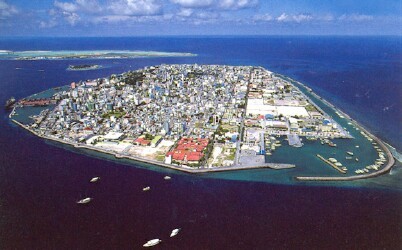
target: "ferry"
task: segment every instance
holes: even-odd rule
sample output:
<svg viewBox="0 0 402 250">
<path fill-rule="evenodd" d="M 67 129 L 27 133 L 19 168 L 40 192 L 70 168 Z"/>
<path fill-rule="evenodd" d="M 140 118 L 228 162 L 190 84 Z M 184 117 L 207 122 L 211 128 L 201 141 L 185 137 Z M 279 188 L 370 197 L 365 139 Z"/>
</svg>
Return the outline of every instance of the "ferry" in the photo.
<svg viewBox="0 0 402 250">
<path fill-rule="evenodd" d="M 170 237 L 173 237 L 177 235 L 181 229 L 179 228 L 172 230 L 171 235 L 170 233 Z"/>
<path fill-rule="evenodd" d="M 101 179 L 100 178 L 100 177 L 94 177 L 89 181 L 92 183 L 96 182 Z"/>
<path fill-rule="evenodd" d="M 143 191 L 149 191 L 150 189 L 150 187 L 148 186 L 146 187 L 145 188 L 144 186 Z"/>
<path fill-rule="evenodd" d="M 170 180 L 172 178 L 169 176 L 165 176 L 164 179 L 166 180 Z"/>
<path fill-rule="evenodd" d="M 160 243 L 162 241 L 159 239 L 154 239 L 150 240 L 142 246 L 146 247 L 149 247 L 154 246 Z"/>
<path fill-rule="evenodd" d="M 93 199 L 89 197 L 82 199 L 77 202 L 79 204 L 86 204 L 88 203 Z"/>
</svg>

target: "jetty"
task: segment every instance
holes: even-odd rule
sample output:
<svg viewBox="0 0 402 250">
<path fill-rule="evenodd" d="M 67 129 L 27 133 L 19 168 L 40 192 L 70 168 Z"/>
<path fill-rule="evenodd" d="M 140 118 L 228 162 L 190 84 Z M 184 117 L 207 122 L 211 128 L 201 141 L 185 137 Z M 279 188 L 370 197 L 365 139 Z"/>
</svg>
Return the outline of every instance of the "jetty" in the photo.
<svg viewBox="0 0 402 250">
<path fill-rule="evenodd" d="M 317 157 L 332 167 L 340 172 L 344 174 L 346 174 L 346 171 L 345 171 L 341 169 L 333 163 L 329 161 L 323 157 L 321 155 L 317 154 Z"/>
</svg>

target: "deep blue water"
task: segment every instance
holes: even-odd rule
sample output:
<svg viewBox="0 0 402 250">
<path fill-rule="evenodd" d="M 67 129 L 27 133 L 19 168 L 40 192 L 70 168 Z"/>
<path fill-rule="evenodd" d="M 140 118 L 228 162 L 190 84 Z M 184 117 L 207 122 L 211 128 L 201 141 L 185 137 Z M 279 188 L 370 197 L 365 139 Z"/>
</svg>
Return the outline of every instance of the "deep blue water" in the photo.
<svg viewBox="0 0 402 250">
<path fill-rule="evenodd" d="M 249 181 L 237 181 L 171 172 L 173 179 L 169 182 L 163 180 L 164 172 L 124 165 L 119 162 L 87 156 L 41 140 L 9 122 L 6 113 L 0 110 L 0 249 L 139 249 L 147 240 L 160 237 L 164 242 L 156 248 L 167 249 L 219 249 L 320 248 L 399 249 L 402 245 L 401 215 L 402 207 L 401 189 L 394 184 L 402 177 L 401 173 L 389 181 L 391 177 L 384 176 L 355 186 L 336 182 L 333 186 L 283 185 Z M 104 68 L 91 71 L 65 71 L 69 64 L 81 64 L 82 61 L 67 60 L 53 61 L 0 61 L 0 103 L 4 103 L 11 95 L 20 98 L 73 81 L 100 77 L 161 63 L 180 63 L 258 65 L 293 78 L 304 83 L 367 127 L 374 133 L 400 150 L 402 145 L 401 126 L 402 41 L 401 37 L 155 37 L 143 38 L 0 38 L 0 50 L 90 50 L 113 49 L 148 50 L 197 53 L 198 57 L 178 58 L 147 58 L 124 60 L 85 60 L 85 63 L 103 64 Z M 79 206 L 74 202 L 86 196 L 94 197 L 94 201 L 87 206 Z M 177 238 L 168 238 L 170 230 L 177 227 L 183 228 Z M 87 182 L 92 176 L 101 176 L 101 181 L 93 186 Z M 146 184 L 151 186 L 151 192 L 140 191 Z M 256 175 L 270 175 L 269 169 Z M 254 175 L 253 171 L 245 171 L 244 175 Z"/>
</svg>

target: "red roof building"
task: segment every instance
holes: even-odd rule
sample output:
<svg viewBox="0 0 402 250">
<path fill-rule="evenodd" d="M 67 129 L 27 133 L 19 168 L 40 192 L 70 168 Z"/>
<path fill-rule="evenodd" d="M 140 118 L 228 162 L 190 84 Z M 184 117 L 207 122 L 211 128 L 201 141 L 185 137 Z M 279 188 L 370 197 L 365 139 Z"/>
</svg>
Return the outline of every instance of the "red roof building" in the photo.
<svg viewBox="0 0 402 250">
<path fill-rule="evenodd" d="M 203 139 L 199 138 L 197 139 L 182 137 L 184 138 L 181 138 L 176 147 L 176 148 L 166 154 L 167 157 L 172 155 L 172 159 L 176 161 L 181 162 L 198 163 L 202 158 L 205 155 L 202 153 L 207 146 L 208 146 L 209 140 L 207 139 Z"/>
</svg>

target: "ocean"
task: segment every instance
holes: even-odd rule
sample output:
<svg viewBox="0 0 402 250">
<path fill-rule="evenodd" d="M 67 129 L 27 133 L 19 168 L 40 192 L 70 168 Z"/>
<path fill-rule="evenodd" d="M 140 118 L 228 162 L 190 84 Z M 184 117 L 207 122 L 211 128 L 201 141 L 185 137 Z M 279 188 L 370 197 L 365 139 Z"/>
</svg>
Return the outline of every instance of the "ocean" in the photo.
<svg viewBox="0 0 402 250">
<path fill-rule="evenodd" d="M 337 249 L 400 249 L 402 245 L 402 184 L 402 169 L 399 163 L 389 174 L 377 178 L 352 182 L 300 183 L 284 173 L 267 170 L 240 171 L 233 173 L 190 175 L 143 164 L 136 164 L 46 141 L 38 138 L 9 121 L 7 112 L 0 109 L 0 249 L 140 249 L 145 242 L 158 237 L 163 242 L 154 248 L 164 249 L 267 249 L 277 248 L 294 249 L 314 248 Z M 301 82 L 354 118 L 374 134 L 401 151 L 402 147 L 401 112 L 402 54 L 401 37 L 288 37 L 145 37 L 75 38 L 0 38 L 0 50 L 135 50 L 196 53 L 197 57 L 175 57 L 98 60 L 52 60 L 34 61 L 0 60 L 0 103 L 4 103 L 11 96 L 21 98 L 75 81 L 103 77 L 152 65 L 178 63 L 247 65 L 261 66 Z M 104 68 L 88 71 L 66 71 L 69 64 L 101 64 Z M 95 198 L 88 206 L 78 206 L 76 201 L 88 196 Z M 169 238 L 170 231 L 178 227 L 183 228 L 177 237 Z M 101 176 L 99 183 L 88 183 L 93 176 Z M 143 193 L 142 187 L 150 185 L 152 190 Z M 173 177 L 169 182 L 162 178 L 167 174 Z M 304 157 L 295 153 L 293 157 Z"/>
</svg>

